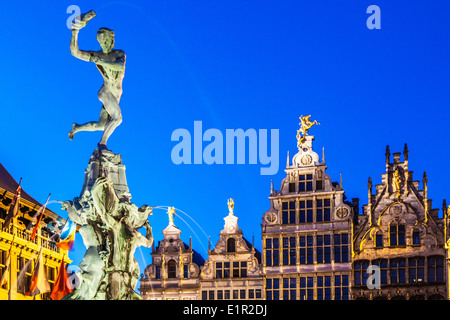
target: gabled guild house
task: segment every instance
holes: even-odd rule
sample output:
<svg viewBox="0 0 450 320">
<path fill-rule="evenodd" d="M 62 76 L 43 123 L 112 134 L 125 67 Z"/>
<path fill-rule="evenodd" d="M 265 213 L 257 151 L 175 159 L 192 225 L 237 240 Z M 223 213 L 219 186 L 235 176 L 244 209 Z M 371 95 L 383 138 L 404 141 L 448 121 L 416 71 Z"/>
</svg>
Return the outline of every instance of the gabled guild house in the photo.
<svg viewBox="0 0 450 320">
<path fill-rule="evenodd" d="M 374 186 L 371 177 L 368 182 L 368 203 L 363 206 L 363 215 L 358 217 L 358 227 L 354 229 L 353 246 L 353 260 L 352 264 L 354 281 L 352 293 L 354 299 L 380 299 L 419 300 L 446 299 L 448 294 L 448 264 L 445 244 L 446 240 L 447 210 L 445 203 L 443 209 L 443 217 L 439 217 L 439 209 L 432 208 L 432 200 L 428 198 L 428 180 L 425 171 L 421 181 L 413 180 L 413 171 L 409 170 L 409 153 L 406 143 L 403 154 L 403 162 L 400 161 L 401 153 L 394 153 L 392 163 L 389 145 L 386 150 L 385 173 L 381 175 L 381 183 Z M 372 265 L 379 267 L 380 281 L 379 289 L 369 289 L 367 285 L 368 277 L 367 268 Z"/>
<path fill-rule="evenodd" d="M 282 181 L 279 191 L 274 190 L 272 183 L 269 199 L 271 208 L 262 216 L 262 272 L 264 280 L 264 298 L 269 300 L 350 300 L 351 274 L 351 239 L 352 221 L 354 216 L 353 203 L 346 202 L 341 184 L 332 181 L 330 176 L 325 173 L 327 168 L 324 152 L 321 160 L 313 148 L 314 136 L 307 135 L 308 127 L 301 137 L 298 133 L 298 152 L 291 160 L 288 153 L 286 168 L 286 176 Z"/>
</svg>

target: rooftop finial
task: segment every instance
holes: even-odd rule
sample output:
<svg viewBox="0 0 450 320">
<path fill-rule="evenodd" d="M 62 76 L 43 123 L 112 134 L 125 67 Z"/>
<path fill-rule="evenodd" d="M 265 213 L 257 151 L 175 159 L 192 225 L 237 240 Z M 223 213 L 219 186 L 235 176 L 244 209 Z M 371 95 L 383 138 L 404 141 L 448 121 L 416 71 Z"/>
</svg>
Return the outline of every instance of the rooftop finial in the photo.
<svg viewBox="0 0 450 320">
<path fill-rule="evenodd" d="M 301 121 L 300 123 L 301 127 L 297 132 L 297 145 L 299 150 L 301 150 L 301 146 L 306 140 L 305 136 L 309 135 L 308 134 L 309 129 L 315 124 L 320 125 L 320 123 L 315 120 L 313 121 L 310 120 L 311 115 L 302 116 L 299 118 Z"/>
<path fill-rule="evenodd" d="M 228 204 L 229 212 L 232 216 L 234 213 L 233 214 L 234 207 L 234 202 L 232 198 L 230 198 L 227 203 Z"/>
<path fill-rule="evenodd" d="M 409 149 L 408 151 L 407 143 L 405 143 L 404 146 L 404 152 L 403 150 L 404 157 L 404 161 L 407 161 L 408 159 Z"/>
<path fill-rule="evenodd" d="M 173 207 L 169 207 L 167 212 L 169 217 L 169 225 L 174 226 L 174 222 L 175 208 Z"/>
<path fill-rule="evenodd" d="M 287 159 L 286 168 L 289 168 L 290 167 L 290 163 L 289 150 L 287 152 Z"/>
<path fill-rule="evenodd" d="M 390 160 L 390 152 L 389 145 L 387 145 L 386 148 L 386 154 L 385 152 L 386 160 L 386 164 L 389 164 Z"/>
</svg>

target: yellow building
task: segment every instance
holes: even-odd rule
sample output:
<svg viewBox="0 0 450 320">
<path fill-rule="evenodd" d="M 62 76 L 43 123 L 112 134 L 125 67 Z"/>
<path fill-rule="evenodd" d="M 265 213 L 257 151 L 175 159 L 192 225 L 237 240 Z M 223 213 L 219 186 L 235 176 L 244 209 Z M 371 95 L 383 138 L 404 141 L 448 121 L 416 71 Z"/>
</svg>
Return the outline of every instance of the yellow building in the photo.
<svg viewBox="0 0 450 320">
<path fill-rule="evenodd" d="M 51 210 L 45 209 L 43 217 L 37 231 L 35 239 L 31 241 L 33 226 L 32 219 L 42 205 L 22 189 L 18 215 L 11 222 L 8 228 L 2 227 L 17 188 L 18 184 L 5 168 L 0 163 L 0 278 L 5 271 L 7 257 L 12 244 L 10 271 L 6 284 L 0 288 L 0 300 L 43 300 L 50 299 L 50 292 L 31 297 L 25 295 L 29 288 L 39 250 L 42 245 L 42 256 L 49 283 L 52 290 L 63 255 L 65 263 L 70 263 L 67 250 L 63 250 L 56 246 L 60 231 L 66 221 Z"/>
</svg>

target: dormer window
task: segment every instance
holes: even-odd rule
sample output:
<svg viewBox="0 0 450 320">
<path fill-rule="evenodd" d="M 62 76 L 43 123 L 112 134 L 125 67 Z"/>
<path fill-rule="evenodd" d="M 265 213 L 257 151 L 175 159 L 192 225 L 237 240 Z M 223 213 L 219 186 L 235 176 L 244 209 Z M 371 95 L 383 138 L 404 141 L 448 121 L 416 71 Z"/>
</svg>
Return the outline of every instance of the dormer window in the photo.
<svg viewBox="0 0 450 320">
<path fill-rule="evenodd" d="M 173 259 L 169 261 L 167 266 L 168 274 L 168 278 L 176 278 L 176 263 Z"/>
<path fill-rule="evenodd" d="M 307 174 L 303 175 L 299 175 L 299 192 L 313 191 L 313 175 L 311 174 Z"/>
<path fill-rule="evenodd" d="M 235 242 L 236 242 L 234 238 L 229 238 L 227 241 L 227 252 L 233 253 L 231 252 L 236 252 L 236 246 Z"/>
</svg>

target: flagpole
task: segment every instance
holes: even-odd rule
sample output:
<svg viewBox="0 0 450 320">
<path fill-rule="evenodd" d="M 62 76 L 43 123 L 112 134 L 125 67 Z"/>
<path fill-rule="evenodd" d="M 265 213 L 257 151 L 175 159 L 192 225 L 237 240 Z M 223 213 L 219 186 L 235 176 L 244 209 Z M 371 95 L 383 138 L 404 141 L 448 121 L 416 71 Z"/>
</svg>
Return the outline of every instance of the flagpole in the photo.
<svg viewBox="0 0 450 320">
<path fill-rule="evenodd" d="M 9 279 L 9 283 L 8 300 L 12 300 L 12 272 L 11 268 L 12 262 L 11 257 L 13 245 L 15 237 L 15 222 L 16 218 L 13 214 L 12 221 L 12 232 L 13 236 L 11 244 L 10 255 L 10 266 Z M 16 203 L 14 204 L 19 206 L 17 207 L 20 208 L 20 196 L 19 198 L 21 185 L 22 179 L 22 177 L 21 177 L 19 182 L 17 190 L 18 190 L 18 196 L 15 200 L 19 202 L 17 205 Z"/>
<path fill-rule="evenodd" d="M 12 259 L 11 255 L 12 255 L 13 244 L 15 239 L 15 234 L 13 234 L 13 238 L 12 238 L 10 250 L 9 255 L 9 260 L 10 258 L 9 265 L 9 285 L 8 296 L 8 300 L 11 300 L 12 281 L 12 274 L 11 269 Z M 14 227 L 14 224 L 13 225 Z M 13 229 L 14 231 L 14 228 Z"/>
</svg>

